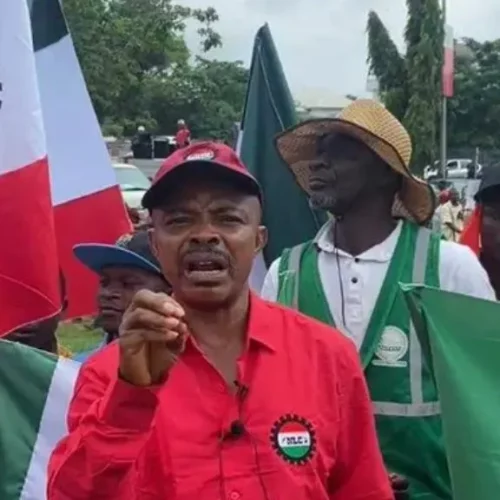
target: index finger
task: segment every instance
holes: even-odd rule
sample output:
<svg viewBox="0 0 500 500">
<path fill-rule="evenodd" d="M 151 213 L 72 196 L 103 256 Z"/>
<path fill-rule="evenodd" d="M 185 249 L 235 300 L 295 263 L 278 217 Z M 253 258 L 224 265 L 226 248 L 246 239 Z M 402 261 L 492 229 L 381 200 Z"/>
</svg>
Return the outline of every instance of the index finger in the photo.
<svg viewBox="0 0 500 500">
<path fill-rule="evenodd" d="M 182 307 L 173 299 L 165 293 L 156 293 L 146 289 L 144 289 L 136 293 L 132 301 L 131 309 L 142 308 L 153 311 L 164 316 L 171 317 L 175 317 L 180 319 L 184 317 L 185 313 Z"/>
</svg>

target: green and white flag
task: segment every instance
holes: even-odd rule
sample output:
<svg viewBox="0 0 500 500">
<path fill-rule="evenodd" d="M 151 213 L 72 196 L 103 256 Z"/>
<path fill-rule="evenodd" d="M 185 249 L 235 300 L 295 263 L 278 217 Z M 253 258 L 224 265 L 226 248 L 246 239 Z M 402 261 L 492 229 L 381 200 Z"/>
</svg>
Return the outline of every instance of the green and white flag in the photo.
<svg viewBox="0 0 500 500">
<path fill-rule="evenodd" d="M 46 500 L 47 468 L 51 453 L 59 440 L 67 434 L 66 417 L 80 365 L 74 361 L 54 356 L 23 345 L 1 340 L 0 345 L 0 405 L 1 409 L 0 430 L 0 500 Z"/>
<path fill-rule="evenodd" d="M 454 500 L 492 500 L 500 497 L 500 303 L 477 299 L 428 287 L 412 285 L 402 285 L 413 320 L 427 359 L 432 365 L 440 397 L 445 441 L 451 475 Z"/>
<path fill-rule="evenodd" d="M 264 206 L 263 221 L 269 231 L 269 241 L 262 255 L 256 259 L 251 278 L 252 289 L 260 291 L 265 274 L 272 261 L 279 257 L 284 249 L 312 239 L 326 219 L 324 215 L 318 214 L 310 208 L 308 198 L 297 183 L 290 169 L 280 158 L 274 146 L 274 139 L 277 134 L 296 124 L 297 119 L 294 102 L 268 24 L 258 30 L 255 39 L 245 104 L 237 148 L 239 154 L 248 169 L 260 183 L 264 194 Z"/>
</svg>

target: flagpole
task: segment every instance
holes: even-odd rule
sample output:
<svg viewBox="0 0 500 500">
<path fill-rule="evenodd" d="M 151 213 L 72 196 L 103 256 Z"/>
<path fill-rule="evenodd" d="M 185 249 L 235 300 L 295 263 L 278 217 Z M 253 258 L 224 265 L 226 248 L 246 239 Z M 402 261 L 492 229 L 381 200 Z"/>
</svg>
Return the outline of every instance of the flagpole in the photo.
<svg viewBox="0 0 500 500">
<path fill-rule="evenodd" d="M 441 125 L 441 140 L 440 144 L 441 154 L 440 160 L 441 166 L 441 172 L 442 178 L 446 179 L 447 175 L 446 167 L 447 163 L 447 117 L 448 105 L 446 94 L 444 91 L 444 84 L 440 87 L 442 87 L 442 102 Z M 446 0 L 442 0 L 443 34 L 446 30 Z M 442 73 L 442 78 L 445 79 L 444 72 Z M 443 52 L 444 54 L 444 47 Z"/>
</svg>

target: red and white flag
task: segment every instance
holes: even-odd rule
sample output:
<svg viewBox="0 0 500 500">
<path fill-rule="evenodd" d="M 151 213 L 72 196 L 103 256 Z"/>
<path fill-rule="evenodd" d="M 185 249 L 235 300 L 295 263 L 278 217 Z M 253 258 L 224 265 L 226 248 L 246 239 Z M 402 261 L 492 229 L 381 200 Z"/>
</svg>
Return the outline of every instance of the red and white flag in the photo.
<svg viewBox="0 0 500 500">
<path fill-rule="evenodd" d="M 56 314 L 60 308 L 59 269 L 52 207 L 46 145 L 37 82 L 28 7 L 26 1 L 12 0 L 0 0 L 0 217 L 2 240 L 0 247 L 0 337 L 27 323 Z"/>
<path fill-rule="evenodd" d="M 69 302 L 68 317 L 83 316 L 94 311 L 97 286 L 97 278 L 73 256 L 72 247 L 79 243 L 114 243 L 120 235 L 132 229 L 122 198 L 111 162 L 86 86 L 59 0 L 31 0 L 31 19 L 37 74 L 49 160 L 52 197 L 60 263 L 66 278 Z M 15 0 L 0 0 L 9 3 Z"/>
<path fill-rule="evenodd" d="M 453 97 L 454 93 L 454 37 L 453 28 L 447 24 L 445 27 L 444 52 L 444 56 L 442 72 L 442 90 L 443 96 L 449 98 Z"/>
</svg>

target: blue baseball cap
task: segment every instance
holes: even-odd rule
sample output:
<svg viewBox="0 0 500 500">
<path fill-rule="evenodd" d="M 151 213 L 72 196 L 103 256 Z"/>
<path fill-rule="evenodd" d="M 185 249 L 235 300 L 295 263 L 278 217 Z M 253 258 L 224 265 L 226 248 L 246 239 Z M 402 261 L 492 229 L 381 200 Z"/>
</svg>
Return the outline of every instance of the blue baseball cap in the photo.
<svg viewBox="0 0 500 500">
<path fill-rule="evenodd" d="M 163 275 L 158 261 L 154 256 L 150 248 L 147 231 L 139 231 L 135 233 L 124 235 L 118 239 L 114 245 L 106 244 L 95 244 L 91 243 L 79 244 L 73 247 L 73 252 L 77 259 L 94 272 L 100 274 L 103 269 L 110 267 L 122 267 L 140 269 L 162 277 Z"/>
</svg>

